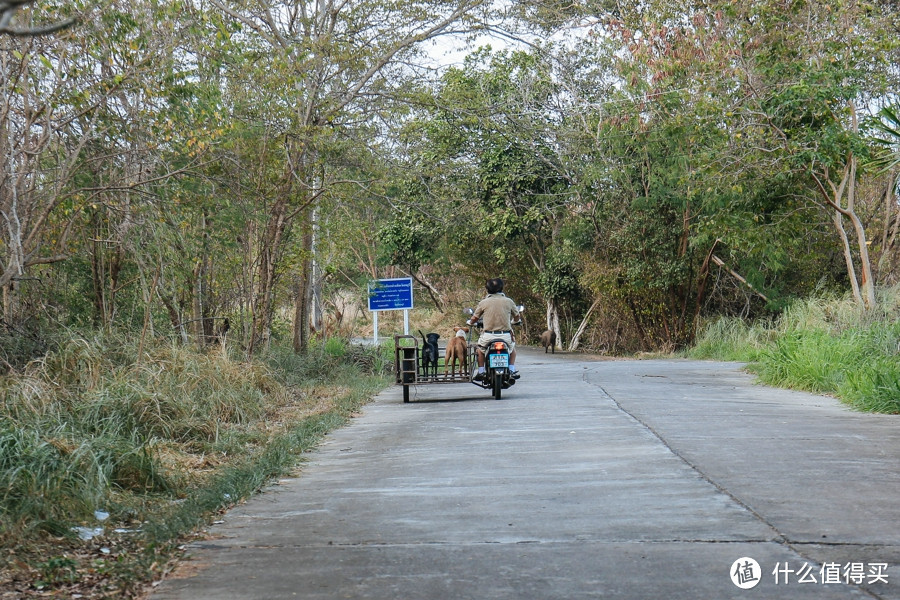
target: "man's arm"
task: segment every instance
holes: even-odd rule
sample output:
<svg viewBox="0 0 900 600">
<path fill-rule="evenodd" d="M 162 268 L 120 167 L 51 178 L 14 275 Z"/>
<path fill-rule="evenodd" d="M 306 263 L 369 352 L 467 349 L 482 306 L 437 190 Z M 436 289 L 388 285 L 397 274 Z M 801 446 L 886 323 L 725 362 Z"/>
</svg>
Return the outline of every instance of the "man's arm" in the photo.
<svg viewBox="0 0 900 600">
<path fill-rule="evenodd" d="M 475 325 L 477 323 L 484 311 L 484 308 L 480 302 L 479 302 L 470 318 L 466 323 L 471 326 Z"/>
<path fill-rule="evenodd" d="M 511 317 L 510 322 L 511 324 L 519 322 L 521 319 L 521 315 L 515 302 L 510 299 L 511 309 Z"/>
</svg>

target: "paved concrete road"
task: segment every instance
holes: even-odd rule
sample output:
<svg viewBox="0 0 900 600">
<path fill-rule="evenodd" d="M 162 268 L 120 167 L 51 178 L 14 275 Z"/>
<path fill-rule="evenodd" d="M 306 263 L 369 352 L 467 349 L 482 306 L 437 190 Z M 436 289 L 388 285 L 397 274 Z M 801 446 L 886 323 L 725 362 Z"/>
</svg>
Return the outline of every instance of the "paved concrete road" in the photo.
<svg viewBox="0 0 900 600">
<path fill-rule="evenodd" d="M 463 384 L 421 386 L 405 405 L 398 387 L 386 391 L 350 425 L 329 436 L 296 478 L 286 480 L 228 514 L 206 542 L 196 543 L 182 569 L 159 587 L 152 600 L 409 599 L 563 599 L 900 598 L 900 417 L 854 414 L 827 397 L 762 388 L 733 364 L 690 361 L 591 361 L 581 357 L 543 354 L 522 349 L 523 379 L 498 402 L 476 387 Z M 732 563 L 743 556 L 759 562 L 757 587 L 744 591 L 731 582 Z M 821 583 L 844 575 L 845 566 L 860 583 Z"/>
</svg>

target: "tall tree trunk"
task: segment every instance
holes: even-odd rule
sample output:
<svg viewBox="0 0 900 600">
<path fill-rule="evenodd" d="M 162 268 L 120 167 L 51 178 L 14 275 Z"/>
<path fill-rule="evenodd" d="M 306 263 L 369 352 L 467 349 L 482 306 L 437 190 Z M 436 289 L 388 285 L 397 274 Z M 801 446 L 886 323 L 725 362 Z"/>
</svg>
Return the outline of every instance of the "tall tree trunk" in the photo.
<svg viewBox="0 0 900 600">
<path fill-rule="evenodd" d="M 563 339 L 561 333 L 559 319 L 558 305 L 552 299 L 548 299 L 547 301 L 546 324 L 548 329 L 552 331 L 556 334 L 557 344 L 560 348 L 564 347 Z"/>
<path fill-rule="evenodd" d="M 871 309 L 875 307 L 876 302 L 874 282 L 866 232 L 861 220 L 855 210 L 857 159 L 854 153 L 850 155 L 851 171 L 848 192 L 847 212 L 854 229 L 860 258 L 861 278 L 860 284 L 864 302 L 867 309 Z"/>
<path fill-rule="evenodd" d="M 717 245 L 719 244 L 720 240 L 716 239 L 708 252 L 704 261 L 701 266 L 698 276 L 698 281 L 695 310 L 693 320 L 693 327 L 692 338 L 695 339 L 698 333 L 702 309 L 706 294 L 706 289 L 708 281 L 709 271 L 709 265 Z"/>
<path fill-rule="evenodd" d="M 169 296 L 168 292 L 160 290 L 159 296 L 168 313 L 173 329 L 178 335 L 182 345 L 185 346 L 189 343 L 189 338 L 176 302 L 174 296 Z"/>
<path fill-rule="evenodd" d="M 124 254 L 121 240 L 114 240 L 115 248 L 110 259 L 109 274 L 109 290 L 106 305 L 107 315 L 106 319 L 110 328 L 116 320 L 117 310 L 116 296 L 120 288 L 119 283 L 124 260 Z"/>
<path fill-rule="evenodd" d="M 849 276 L 855 300 L 867 309 L 874 308 L 876 302 L 872 269 L 865 229 L 855 209 L 856 193 L 857 157 L 853 151 L 849 151 L 846 157 L 841 181 L 836 184 L 831 180 L 827 166 L 823 171 L 822 179 L 813 174 L 814 179 L 826 203 L 834 210 L 833 221 L 841 239 Z M 844 217 L 849 218 L 855 234 L 859 256 L 860 275 L 858 280 L 848 238 L 842 222 Z M 858 118 L 855 103 L 850 102 L 851 130 L 855 133 L 859 133 Z"/>
<path fill-rule="evenodd" d="M 93 237 L 91 241 L 91 268 L 93 292 L 94 296 L 93 300 L 94 304 L 94 321 L 96 326 L 105 328 L 107 324 L 105 273 L 106 268 L 104 252 L 102 246 L 101 233 L 102 233 L 99 214 L 95 212 L 93 216 L 94 218 Z"/>
<path fill-rule="evenodd" d="M 209 223 L 206 211 L 200 215 L 200 224 L 202 244 L 200 254 L 195 265 L 192 275 L 192 329 L 198 346 L 202 347 L 211 340 L 214 333 L 210 318 L 209 300 L 210 266 L 209 243 Z"/>
<path fill-rule="evenodd" d="M 844 257 L 853 296 L 859 305 L 864 304 L 858 280 L 854 263 L 849 239 L 843 225 L 843 219 L 842 215 L 839 211 L 835 210 L 832 215 L 832 221 L 838 233 L 841 242 L 842 252 Z"/>
<path fill-rule="evenodd" d="M 294 301 L 293 329 L 292 338 L 292 345 L 294 352 L 300 354 L 302 351 L 302 344 L 303 342 L 301 334 L 303 320 L 302 315 L 305 305 L 301 298 L 303 289 L 302 276 L 298 276 L 293 287 Z"/>
<path fill-rule="evenodd" d="M 191 276 L 191 307 L 192 311 L 191 324 L 192 332 L 196 343 L 198 347 L 202 347 L 204 342 L 203 337 L 203 325 L 202 321 L 203 307 L 203 301 L 202 297 L 203 291 L 203 263 L 202 258 L 197 260 Z"/>
<path fill-rule="evenodd" d="M 874 283 L 865 229 L 855 209 L 857 158 L 851 151 L 847 157 L 840 182 L 836 183 L 831 179 L 829 168 L 824 168 L 821 178 L 813 173 L 814 180 L 825 202 L 832 210 L 832 220 L 840 237 L 849 279 L 854 297 L 858 303 L 868 309 L 874 308 L 875 302 Z M 860 273 L 858 278 L 849 238 L 843 224 L 843 218 L 849 219 L 853 227 L 859 253 Z"/>
<path fill-rule="evenodd" d="M 597 298 L 592 304 L 584 316 L 569 345 L 569 351 L 576 351 L 580 343 L 580 338 L 587 326 L 590 318 L 594 310 L 598 307 L 601 302 L 602 298 Z"/>
<path fill-rule="evenodd" d="M 886 266 L 897 230 L 897 225 L 900 224 L 900 219 L 895 218 L 896 206 L 895 186 L 896 184 L 896 171 L 891 171 L 885 179 L 884 206 L 883 227 L 880 246 L 881 250 L 877 263 L 877 268 L 879 275 L 883 272 Z"/>
<path fill-rule="evenodd" d="M 650 341 L 648 337 L 636 306 L 631 298 L 627 296 L 626 301 L 628 307 L 632 315 L 634 323 L 638 331 L 642 347 L 642 350 L 646 351 L 650 349 Z"/>
<path fill-rule="evenodd" d="M 325 277 L 320 266 L 318 254 L 318 244 L 320 231 L 319 218 L 319 211 L 317 206 L 313 205 L 311 213 L 312 224 L 312 234 L 310 254 L 311 263 L 310 308 L 311 312 L 310 319 L 310 328 L 315 331 L 320 332 L 324 332 L 324 313 L 323 288 Z"/>
<path fill-rule="evenodd" d="M 299 279 L 299 288 L 296 295 L 296 306 L 294 344 L 294 351 L 303 355 L 308 351 L 310 327 L 310 307 L 312 296 L 312 254 L 313 237 L 311 224 L 308 220 L 305 224 L 302 241 L 303 255 L 301 262 L 301 271 Z"/>
<path fill-rule="evenodd" d="M 277 277 L 277 267 L 281 252 L 282 241 L 288 225 L 287 212 L 287 198 L 285 194 L 281 194 L 271 209 L 269 219 L 260 242 L 259 272 L 255 297 L 250 339 L 248 346 L 248 354 L 252 355 L 259 346 L 268 342 L 273 318 L 275 286 Z"/>
</svg>

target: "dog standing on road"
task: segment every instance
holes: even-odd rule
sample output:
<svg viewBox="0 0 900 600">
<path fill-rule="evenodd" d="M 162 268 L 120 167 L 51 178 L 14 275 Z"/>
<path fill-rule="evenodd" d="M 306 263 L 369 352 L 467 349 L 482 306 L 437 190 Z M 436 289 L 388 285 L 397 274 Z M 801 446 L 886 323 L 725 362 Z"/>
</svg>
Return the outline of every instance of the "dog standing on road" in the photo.
<svg viewBox="0 0 900 600">
<path fill-rule="evenodd" d="M 555 354 L 556 340 L 556 333 L 551 330 L 547 330 L 542 333 L 541 338 L 541 344 L 544 348 L 546 354 L 549 347 Z"/>
<path fill-rule="evenodd" d="M 421 357 L 422 375 L 428 375 L 430 367 L 432 375 L 436 376 L 437 372 L 439 357 L 439 350 L 437 341 L 440 337 L 438 333 L 430 333 L 426 335 L 419 330 L 423 340 L 423 344 Z"/>
<path fill-rule="evenodd" d="M 469 327 L 454 327 L 455 335 L 448 342 L 445 354 L 445 377 L 449 371 L 456 374 L 456 364 L 458 359 L 460 375 L 465 374 L 467 366 L 467 356 L 468 346 L 466 336 L 469 331 Z"/>
</svg>

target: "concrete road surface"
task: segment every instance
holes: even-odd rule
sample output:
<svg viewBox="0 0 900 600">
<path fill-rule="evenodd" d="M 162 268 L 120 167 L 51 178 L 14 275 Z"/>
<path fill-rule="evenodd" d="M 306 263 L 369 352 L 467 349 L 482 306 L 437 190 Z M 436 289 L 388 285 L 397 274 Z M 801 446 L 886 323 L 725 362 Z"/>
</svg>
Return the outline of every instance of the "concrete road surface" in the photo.
<svg viewBox="0 0 900 600">
<path fill-rule="evenodd" d="M 195 543 L 181 569 L 159 586 L 152 600 L 411 599 L 763 599 L 900 598 L 900 416 L 855 414 L 831 398 L 762 387 L 735 364 L 679 360 L 607 361 L 521 349 L 522 379 L 498 401 L 471 384 L 420 386 L 406 405 L 397 386 L 383 393 L 352 424 L 328 436 L 296 478 L 284 480 L 228 514 L 205 541 Z"/>
</svg>

